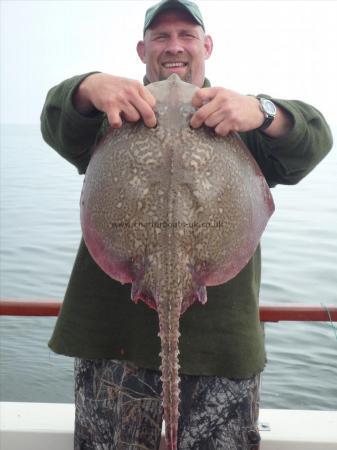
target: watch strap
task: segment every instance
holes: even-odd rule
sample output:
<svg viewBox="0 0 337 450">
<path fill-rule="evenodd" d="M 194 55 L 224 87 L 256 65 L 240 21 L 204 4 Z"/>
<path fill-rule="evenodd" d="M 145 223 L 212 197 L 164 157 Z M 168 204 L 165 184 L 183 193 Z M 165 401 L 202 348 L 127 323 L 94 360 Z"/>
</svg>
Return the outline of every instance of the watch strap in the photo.
<svg viewBox="0 0 337 450">
<path fill-rule="evenodd" d="M 265 117 L 263 122 L 260 127 L 257 128 L 257 130 L 262 131 L 268 128 L 271 124 L 275 118 L 275 114 L 272 114 L 268 113 L 264 107 L 261 99 L 265 99 L 263 96 L 257 96 L 256 98 L 259 100 L 260 104 L 260 110 L 263 112 L 264 116 Z M 271 102 L 272 104 L 271 100 L 267 99 L 265 100 L 267 100 Z"/>
</svg>

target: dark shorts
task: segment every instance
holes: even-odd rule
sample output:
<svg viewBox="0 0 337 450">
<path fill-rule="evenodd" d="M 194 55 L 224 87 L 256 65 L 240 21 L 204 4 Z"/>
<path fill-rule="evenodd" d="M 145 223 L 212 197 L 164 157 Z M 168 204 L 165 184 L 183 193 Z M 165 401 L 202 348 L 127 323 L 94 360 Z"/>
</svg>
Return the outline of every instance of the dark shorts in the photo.
<svg viewBox="0 0 337 450">
<path fill-rule="evenodd" d="M 161 389 L 160 372 L 151 370 L 141 369 L 128 362 L 109 360 L 89 360 L 75 359 L 75 396 L 76 410 L 74 450 L 158 450 L 160 445 L 162 422 Z M 183 450 L 258 450 L 260 438 L 257 428 L 259 401 L 259 375 L 243 380 L 228 379 L 216 376 L 197 376 L 181 375 L 181 396 L 178 441 L 178 449 Z"/>
</svg>

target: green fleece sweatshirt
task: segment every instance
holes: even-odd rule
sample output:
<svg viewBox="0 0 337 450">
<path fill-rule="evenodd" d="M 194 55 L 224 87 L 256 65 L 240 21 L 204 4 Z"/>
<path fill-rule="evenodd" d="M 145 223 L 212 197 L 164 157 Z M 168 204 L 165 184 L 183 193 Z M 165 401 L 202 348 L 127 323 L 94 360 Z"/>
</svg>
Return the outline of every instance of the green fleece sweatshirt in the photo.
<svg viewBox="0 0 337 450">
<path fill-rule="evenodd" d="M 103 358 L 122 359 L 131 361 L 140 367 L 158 369 L 160 364 L 159 356 L 160 348 L 157 313 L 141 302 L 136 305 L 131 301 L 130 285 L 122 285 L 105 274 L 92 259 L 82 239 L 59 316 L 49 345 L 52 350 L 61 354 L 89 359 Z M 266 361 L 263 334 L 259 319 L 259 293 L 261 273 L 261 257 L 259 246 L 252 259 L 236 277 L 223 285 L 207 287 L 208 301 L 205 306 L 195 303 L 182 315 L 180 325 L 180 357 L 181 373 L 225 376 L 231 378 L 247 378 L 263 370 Z M 258 131 L 242 132 L 241 136 L 259 165 L 270 187 L 279 184 L 295 184 L 314 168 L 332 146 L 332 137 L 329 128 L 320 112 L 311 106 L 299 101 L 272 100 L 292 116 L 293 126 L 290 132 L 282 138 L 273 139 Z M 62 156 L 77 167 L 79 173 L 84 174 L 90 159 L 90 152 L 96 140 L 105 117 L 103 113 L 97 112 L 89 117 L 81 115 L 73 106 L 72 97 L 78 86 L 89 73 L 66 80 L 49 91 L 41 116 L 41 127 L 44 140 Z"/>
</svg>

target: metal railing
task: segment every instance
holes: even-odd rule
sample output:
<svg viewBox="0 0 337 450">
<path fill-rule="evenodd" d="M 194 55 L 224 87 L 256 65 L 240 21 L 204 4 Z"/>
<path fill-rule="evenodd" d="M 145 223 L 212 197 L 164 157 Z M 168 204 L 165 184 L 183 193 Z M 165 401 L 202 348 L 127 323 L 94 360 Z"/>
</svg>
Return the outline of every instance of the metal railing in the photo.
<svg viewBox="0 0 337 450">
<path fill-rule="evenodd" d="M 329 305 L 312 306 L 310 305 L 260 305 L 260 321 L 265 322 L 294 321 L 309 321 L 332 322 L 337 322 L 337 307 Z M 5 316 L 58 316 L 62 302 L 53 300 L 33 300 L 25 301 L 10 299 L 0 299 L 0 315 Z"/>
</svg>

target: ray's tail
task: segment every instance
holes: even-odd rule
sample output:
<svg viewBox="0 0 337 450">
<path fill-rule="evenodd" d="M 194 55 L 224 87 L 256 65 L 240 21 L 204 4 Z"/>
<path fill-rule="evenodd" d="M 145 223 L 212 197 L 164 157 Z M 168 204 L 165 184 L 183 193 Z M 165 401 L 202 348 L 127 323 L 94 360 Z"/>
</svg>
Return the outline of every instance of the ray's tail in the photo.
<svg viewBox="0 0 337 450">
<path fill-rule="evenodd" d="M 180 333 L 179 332 L 179 320 L 181 312 L 181 293 L 173 292 L 168 289 L 169 292 L 165 292 L 165 296 L 161 297 L 158 305 L 159 323 L 159 336 L 161 340 L 161 367 L 163 388 L 162 388 L 165 429 L 166 444 L 168 450 L 177 450 L 178 423 L 179 413 L 178 409 L 180 393 L 179 384 L 180 380 L 178 371 L 179 371 L 178 357 L 179 353 L 178 345 Z"/>
</svg>

